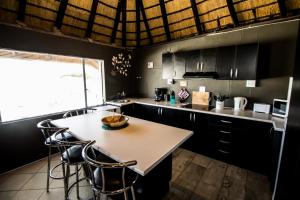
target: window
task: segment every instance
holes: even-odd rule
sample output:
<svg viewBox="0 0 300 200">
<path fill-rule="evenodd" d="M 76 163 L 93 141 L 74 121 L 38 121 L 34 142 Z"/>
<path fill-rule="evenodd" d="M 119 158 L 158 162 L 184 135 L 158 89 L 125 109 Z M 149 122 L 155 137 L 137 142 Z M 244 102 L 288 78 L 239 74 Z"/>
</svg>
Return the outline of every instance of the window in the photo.
<svg viewBox="0 0 300 200">
<path fill-rule="evenodd" d="M 0 50 L 0 109 L 2 121 L 8 121 L 60 112 L 75 109 L 103 104 L 104 98 L 104 64 L 103 60 L 84 59 L 72 57 L 61 56 L 41 54 L 36 54 L 24 52 L 19 52 Z"/>
</svg>

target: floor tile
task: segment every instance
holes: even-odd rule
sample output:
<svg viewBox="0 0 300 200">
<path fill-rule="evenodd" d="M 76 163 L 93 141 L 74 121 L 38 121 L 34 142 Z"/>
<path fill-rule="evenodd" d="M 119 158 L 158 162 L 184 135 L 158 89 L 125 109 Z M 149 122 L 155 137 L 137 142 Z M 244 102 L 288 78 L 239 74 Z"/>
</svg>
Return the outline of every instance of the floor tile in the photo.
<svg viewBox="0 0 300 200">
<path fill-rule="evenodd" d="M 0 199 L 3 200 L 1 199 L 6 200 L 10 200 L 16 195 L 17 191 L 7 191 L 5 192 L 0 192 Z"/>
<path fill-rule="evenodd" d="M 87 199 L 85 200 L 89 199 L 93 197 L 93 193 L 91 187 L 89 186 L 82 186 L 84 187 L 79 187 L 79 195 L 80 199 Z M 70 198 L 71 200 L 75 199 L 73 200 L 77 199 L 76 191 L 76 187 L 75 187 L 71 190 L 70 194 Z"/>
<path fill-rule="evenodd" d="M 45 161 L 47 160 L 43 159 L 42 160 L 29 164 L 23 167 L 22 167 L 10 172 L 12 174 L 17 174 L 30 173 L 34 173 L 38 172 L 41 168 L 45 166 L 47 162 Z"/>
<path fill-rule="evenodd" d="M 45 190 L 21 190 L 23 191 L 18 191 L 14 197 L 13 196 L 12 200 L 38 200 L 40 196 L 41 196 L 44 191 Z"/>
<path fill-rule="evenodd" d="M 46 189 L 46 183 L 47 177 L 47 173 L 36 173 L 22 188 L 22 190 L 29 189 Z M 50 184 L 53 181 L 50 177 Z"/>
<path fill-rule="evenodd" d="M 18 190 L 20 190 L 24 184 L 25 185 L 34 175 L 35 174 L 6 174 L 0 177 L 0 191 Z"/>
<path fill-rule="evenodd" d="M 39 199 L 40 200 L 64 200 L 64 188 L 56 188 L 54 189 L 50 189 L 48 193 L 45 190 Z"/>
</svg>

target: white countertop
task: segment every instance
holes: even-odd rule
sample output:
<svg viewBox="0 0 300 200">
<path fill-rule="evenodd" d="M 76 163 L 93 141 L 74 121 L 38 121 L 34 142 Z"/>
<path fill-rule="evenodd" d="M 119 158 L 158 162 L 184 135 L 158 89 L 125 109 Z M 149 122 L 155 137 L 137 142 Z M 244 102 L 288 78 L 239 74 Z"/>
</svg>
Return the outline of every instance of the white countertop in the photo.
<svg viewBox="0 0 300 200">
<path fill-rule="evenodd" d="M 69 127 L 69 129 L 78 139 L 85 140 L 96 140 L 95 147 L 101 152 L 119 162 L 123 162 L 133 160 L 137 160 L 137 165 L 130 167 L 133 170 L 143 176 L 145 175 L 165 158 L 169 155 L 194 133 L 190 131 L 186 130 L 160 124 L 140 119 L 129 117 L 128 126 L 122 129 L 116 130 L 107 130 L 103 129 L 101 119 L 104 117 L 113 114 L 111 112 L 103 111 L 76 116 L 63 119 L 53 120 L 52 122 L 55 126 L 62 127 Z"/>
<path fill-rule="evenodd" d="M 269 114 L 253 112 L 252 110 L 239 111 L 235 111 L 231 108 L 226 108 L 222 110 L 216 110 L 214 109 L 209 111 L 199 110 L 188 108 L 184 108 L 180 106 L 184 105 L 182 103 L 170 104 L 170 102 L 166 101 L 157 102 L 150 98 L 129 98 L 130 102 L 124 103 L 119 103 L 111 101 L 105 103 L 118 106 L 128 105 L 129 104 L 136 103 L 150 105 L 163 107 L 176 109 L 190 111 L 202 113 L 211 114 L 228 117 L 232 117 L 237 118 L 251 120 L 269 123 L 272 123 L 276 131 L 284 131 L 285 127 L 285 119 L 277 117 L 275 117 Z"/>
</svg>

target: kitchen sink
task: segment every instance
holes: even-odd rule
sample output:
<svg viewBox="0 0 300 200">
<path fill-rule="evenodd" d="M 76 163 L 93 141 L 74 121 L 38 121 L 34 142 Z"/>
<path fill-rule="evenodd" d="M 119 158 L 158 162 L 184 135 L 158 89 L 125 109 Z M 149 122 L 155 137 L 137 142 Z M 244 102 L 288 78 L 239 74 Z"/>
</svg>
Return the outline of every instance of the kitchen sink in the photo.
<svg viewBox="0 0 300 200">
<path fill-rule="evenodd" d="M 131 101 L 128 99 L 117 99 L 119 100 L 114 100 L 114 102 L 119 103 L 127 103 Z"/>
</svg>

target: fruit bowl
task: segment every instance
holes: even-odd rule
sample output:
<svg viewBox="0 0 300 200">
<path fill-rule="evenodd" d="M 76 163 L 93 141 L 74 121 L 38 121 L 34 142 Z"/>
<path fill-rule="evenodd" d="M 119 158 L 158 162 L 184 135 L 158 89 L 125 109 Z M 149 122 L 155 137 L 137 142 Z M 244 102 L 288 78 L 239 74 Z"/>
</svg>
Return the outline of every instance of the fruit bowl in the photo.
<svg viewBox="0 0 300 200">
<path fill-rule="evenodd" d="M 120 127 L 126 124 L 129 119 L 128 117 L 121 115 L 115 115 L 113 116 L 108 116 L 101 119 L 102 123 L 106 126 L 111 127 Z"/>
</svg>

